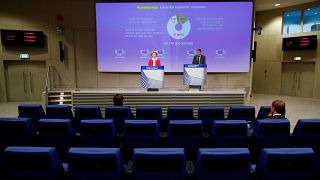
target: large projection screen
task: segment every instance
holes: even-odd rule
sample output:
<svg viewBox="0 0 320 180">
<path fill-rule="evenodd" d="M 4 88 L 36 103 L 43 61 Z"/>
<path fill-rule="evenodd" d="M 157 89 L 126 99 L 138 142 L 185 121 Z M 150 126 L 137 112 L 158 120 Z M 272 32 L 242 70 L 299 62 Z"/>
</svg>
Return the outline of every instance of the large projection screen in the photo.
<svg viewBox="0 0 320 180">
<path fill-rule="evenodd" d="M 201 48 L 203 53 L 206 57 L 206 62 L 208 67 L 207 72 L 248 72 L 249 70 L 252 29 L 252 12 L 253 6 L 252 2 L 152 2 L 148 3 L 130 2 L 123 2 L 119 3 L 96 3 L 96 21 L 97 43 L 98 72 L 140 72 L 140 66 L 146 65 L 152 51 L 157 51 L 162 64 L 165 68 L 165 72 L 183 72 L 183 64 L 190 64 L 196 52 L 196 49 Z"/>
</svg>

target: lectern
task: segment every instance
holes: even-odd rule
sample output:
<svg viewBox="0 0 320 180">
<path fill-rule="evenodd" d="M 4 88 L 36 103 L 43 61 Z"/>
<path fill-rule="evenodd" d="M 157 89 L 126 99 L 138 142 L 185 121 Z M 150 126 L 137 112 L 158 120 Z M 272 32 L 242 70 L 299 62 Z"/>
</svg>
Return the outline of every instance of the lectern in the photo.
<svg viewBox="0 0 320 180">
<path fill-rule="evenodd" d="M 149 91 L 156 91 L 164 87 L 164 66 L 141 66 L 141 87 L 148 90 Z"/>
<path fill-rule="evenodd" d="M 188 89 L 198 89 L 200 90 L 203 85 L 206 85 L 207 73 L 207 65 L 205 64 L 184 64 L 184 85 L 186 85 L 190 88 Z"/>
</svg>

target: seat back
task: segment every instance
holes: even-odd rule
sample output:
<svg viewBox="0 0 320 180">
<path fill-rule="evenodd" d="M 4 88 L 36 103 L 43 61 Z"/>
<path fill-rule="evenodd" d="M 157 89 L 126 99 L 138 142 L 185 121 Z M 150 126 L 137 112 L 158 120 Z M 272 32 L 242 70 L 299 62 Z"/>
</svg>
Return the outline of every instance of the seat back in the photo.
<svg viewBox="0 0 320 180">
<path fill-rule="evenodd" d="M 253 106 L 231 106 L 228 115 L 228 119 L 235 120 L 240 120 L 255 121 L 255 107 Z"/>
<path fill-rule="evenodd" d="M 158 126 L 158 121 L 156 120 L 126 120 L 125 123 L 124 135 L 125 143 L 125 147 L 130 149 L 140 147 L 140 148 L 144 148 L 159 147 L 160 145 L 160 134 Z"/>
<path fill-rule="evenodd" d="M 167 119 L 170 120 L 192 120 L 194 119 L 193 114 L 193 107 L 189 106 L 169 106 L 167 112 Z"/>
<path fill-rule="evenodd" d="M 113 119 L 117 129 L 118 134 L 119 133 L 123 132 L 124 125 L 124 121 L 126 120 L 130 120 L 131 118 L 131 111 L 130 107 L 126 106 L 107 106 L 105 109 L 105 118 L 108 119 Z"/>
<path fill-rule="evenodd" d="M 257 120 L 262 119 L 267 119 L 269 114 L 270 114 L 271 110 L 271 106 L 261 106 L 258 113 L 257 118 Z"/>
<path fill-rule="evenodd" d="M 259 157 L 256 168 L 257 176 L 258 174 L 259 179 L 265 180 L 274 179 L 312 179 L 314 175 L 315 164 L 315 160 L 316 156 L 312 148 L 267 148 L 262 151 Z"/>
<path fill-rule="evenodd" d="M 160 106 L 140 106 L 136 107 L 136 119 L 139 120 L 158 120 L 158 124 L 160 130 L 162 126 L 162 120 L 163 118 L 162 114 L 162 110 Z"/>
<path fill-rule="evenodd" d="M 37 127 L 37 124 L 40 119 L 46 117 L 45 113 L 42 107 L 42 105 L 38 104 L 21 104 L 19 105 L 18 106 L 18 117 L 21 118 L 30 118 L 32 121 L 35 127 Z"/>
<path fill-rule="evenodd" d="M 4 155 L 6 170 L 6 174 L 8 179 L 32 179 L 41 180 L 45 179 L 52 180 L 58 180 L 63 178 L 64 174 L 64 170 L 62 164 L 58 155 L 54 147 L 20 147 L 12 146 L 5 149 Z"/>
<path fill-rule="evenodd" d="M 36 131 L 33 124 L 31 119 L 29 118 L 0 118 L 0 149 L 4 149 L 7 146 L 31 146 L 36 144 Z"/>
<path fill-rule="evenodd" d="M 149 179 L 157 180 L 161 180 L 165 179 L 170 180 L 181 180 L 186 179 L 186 160 L 183 148 L 134 148 L 133 163 L 133 170 L 132 174 L 134 180 L 151 180 Z"/>
<path fill-rule="evenodd" d="M 203 139 L 202 134 L 202 121 L 196 120 L 171 120 L 169 121 L 168 130 L 168 147 L 183 148 L 184 148 L 188 151 L 192 151 L 196 150 L 200 147 L 201 147 Z"/>
<path fill-rule="evenodd" d="M 113 120 L 97 119 L 95 120 L 81 120 L 80 131 L 80 146 L 85 147 L 115 147 L 116 145 L 116 137 L 117 139 L 116 132 L 116 128 Z"/>
<path fill-rule="evenodd" d="M 290 130 L 290 123 L 288 119 L 269 119 L 265 120 L 258 120 L 254 129 L 253 135 L 254 147 L 256 150 L 260 150 L 263 148 L 274 148 L 287 147 L 289 142 Z"/>
<path fill-rule="evenodd" d="M 48 105 L 46 108 L 46 115 L 48 119 L 70 119 L 72 120 L 74 118 L 71 110 L 71 106 L 63 105 Z"/>
<path fill-rule="evenodd" d="M 220 106 L 208 106 L 206 107 L 199 107 L 198 112 L 198 120 L 202 120 L 203 124 L 203 128 L 204 132 L 209 132 L 210 134 L 213 121 L 218 120 L 224 120 L 224 107 Z"/>
<path fill-rule="evenodd" d="M 111 179 L 118 180 L 122 179 L 124 172 L 124 168 L 122 156 L 119 148 L 70 148 L 69 155 L 69 167 L 68 165 L 69 172 L 69 180 L 88 179 Z"/>
<path fill-rule="evenodd" d="M 63 150 L 68 149 L 72 145 L 75 135 L 75 133 L 71 120 L 67 119 L 43 119 L 39 120 L 39 142 L 41 146 L 50 146 L 55 147 L 59 150 Z"/>
<path fill-rule="evenodd" d="M 246 180 L 250 180 L 250 156 L 248 148 L 205 148 L 203 149 L 199 149 L 198 154 L 196 161 L 196 169 L 197 179 L 205 180 L 214 179 L 234 180 L 235 179 Z"/>
<path fill-rule="evenodd" d="M 293 145 L 299 147 L 311 147 L 315 149 L 313 150 L 319 151 L 320 147 L 320 119 L 299 119 L 294 129 L 292 136 L 293 141 Z"/>
<path fill-rule="evenodd" d="M 75 117 L 78 123 L 80 123 L 81 120 L 90 119 L 102 119 L 102 116 L 101 111 L 99 106 L 76 106 L 74 107 L 75 113 Z"/>
<path fill-rule="evenodd" d="M 243 120 L 226 120 L 228 121 L 222 120 L 218 120 L 213 122 L 212 130 L 211 135 L 213 143 L 215 147 L 247 147 L 247 121 Z"/>
</svg>

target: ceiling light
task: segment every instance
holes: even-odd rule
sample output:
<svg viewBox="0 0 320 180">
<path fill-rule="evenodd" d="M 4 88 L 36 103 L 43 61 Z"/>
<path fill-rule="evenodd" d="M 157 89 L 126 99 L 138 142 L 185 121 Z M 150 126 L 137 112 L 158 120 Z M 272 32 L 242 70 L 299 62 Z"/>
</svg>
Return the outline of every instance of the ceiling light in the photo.
<svg viewBox="0 0 320 180">
<path fill-rule="evenodd" d="M 312 9 L 308 8 L 309 9 L 305 9 L 309 11 Z"/>
<path fill-rule="evenodd" d="M 314 15 L 317 15 L 318 13 L 319 12 L 315 12 Z"/>
<path fill-rule="evenodd" d="M 277 7 L 281 5 L 280 3 L 277 3 L 273 6 Z"/>
</svg>

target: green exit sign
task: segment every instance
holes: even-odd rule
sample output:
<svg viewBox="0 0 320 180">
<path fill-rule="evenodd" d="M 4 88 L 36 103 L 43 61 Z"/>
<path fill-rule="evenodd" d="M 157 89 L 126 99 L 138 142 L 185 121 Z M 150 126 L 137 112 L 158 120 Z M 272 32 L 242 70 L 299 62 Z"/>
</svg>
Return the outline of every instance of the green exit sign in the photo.
<svg viewBox="0 0 320 180">
<path fill-rule="evenodd" d="M 20 54 L 20 59 L 29 59 L 30 58 L 29 54 Z"/>
</svg>

